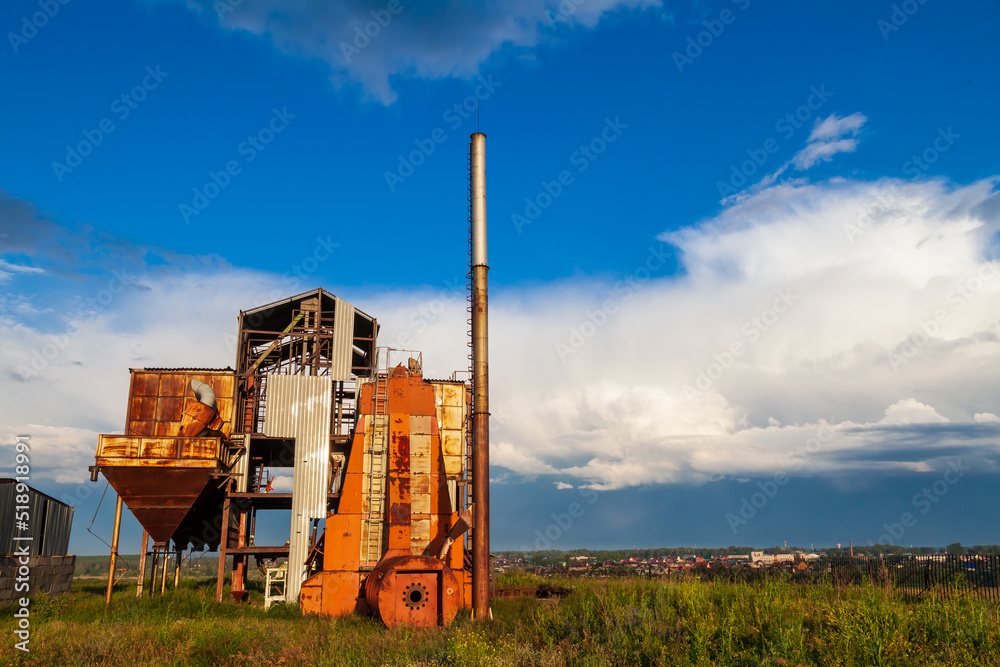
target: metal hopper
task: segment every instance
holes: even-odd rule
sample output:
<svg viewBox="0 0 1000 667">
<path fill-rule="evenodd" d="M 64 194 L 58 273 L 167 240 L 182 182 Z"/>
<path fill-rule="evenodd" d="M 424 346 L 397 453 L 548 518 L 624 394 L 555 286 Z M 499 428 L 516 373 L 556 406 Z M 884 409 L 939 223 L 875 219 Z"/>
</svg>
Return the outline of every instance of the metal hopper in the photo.
<svg viewBox="0 0 1000 667">
<path fill-rule="evenodd" d="M 223 494 L 219 481 L 229 473 L 228 435 L 232 418 L 235 377 L 232 370 L 179 369 L 132 369 L 125 435 L 100 435 L 92 477 L 102 473 L 156 544 L 164 547 L 171 539 L 178 545 L 218 547 Z"/>
</svg>

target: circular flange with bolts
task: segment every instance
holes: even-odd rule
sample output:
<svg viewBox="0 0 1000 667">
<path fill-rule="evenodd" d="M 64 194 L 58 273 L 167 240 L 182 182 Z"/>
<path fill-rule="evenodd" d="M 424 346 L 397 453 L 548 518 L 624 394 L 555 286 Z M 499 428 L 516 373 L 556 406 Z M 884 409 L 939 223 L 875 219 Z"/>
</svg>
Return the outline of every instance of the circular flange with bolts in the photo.
<svg viewBox="0 0 1000 667">
<path fill-rule="evenodd" d="M 383 558 L 369 574 L 364 584 L 365 598 L 369 609 L 389 627 L 400 625 L 419 627 L 446 626 L 453 621 L 462 603 L 461 592 L 457 578 L 444 561 L 430 556 L 404 555 Z"/>
<path fill-rule="evenodd" d="M 412 583 L 403 589 L 403 600 L 405 605 L 411 609 L 415 610 L 424 607 L 427 603 L 428 593 L 426 587 L 420 583 Z"/>
</svg>

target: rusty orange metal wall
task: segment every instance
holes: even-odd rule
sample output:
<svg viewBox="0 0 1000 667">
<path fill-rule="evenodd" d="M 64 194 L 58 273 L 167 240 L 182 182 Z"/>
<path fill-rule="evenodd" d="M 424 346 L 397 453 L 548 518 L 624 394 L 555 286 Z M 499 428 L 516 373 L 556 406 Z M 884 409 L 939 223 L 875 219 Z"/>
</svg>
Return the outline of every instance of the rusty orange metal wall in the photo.
<svg viewBox="0 0 1000 667">
<path fill-rule="evenodd" d="M 388 481 L 388 553 L 411 553 L 411 503 L 410 480 L 410 415 L 392 412 L 392 385 L 390 384 L 389 420 L 390 426 L 390 439 Z"/>
<path fill-rule="evenodd" d="M 139 437 L 104 435 L 99 435 L 97 453 L 97 465 L 102 466 L 169 466 L 200 467 L 204 465 L 214 467 L 221 456 L 221 439 L 217 437 Z"/>
<path fill-rule="evenodd" d="M 390 554 L 437 555 L 458 518 L 448 487 L 449 479 L 458 480 L 463 477 L 465 410 L 465 387 L 460 383 L 426 382 L 421 376 L 397 371 L 389 375 L 387 388 L 390 435 L 389 477 L 387 510 L 388 538 L 384 548 Z M 368 489 L 366 460 L 371 444 L 374 383 L 362 384 L 358 402 L 359 418 L 348 459 L 338 512 L 328 516 L 326 524 L 323 571 L 303 583 L 300 603 L 304 612 L 338 615 L 366 610 L 367 604 L 361 587 L 368 573 L 361 568 L 361 554 L 368 508 L 366 494 Z M 455 542 L 445 557 L 445 562 L 452 570 L 461 593 L 460 606 L 467 607 L 471 604 L 469 579 L 464 569 L 464 537 Z M 447 441 L 441 440 L 442 429 L 447 431 Z"/>
<path fill-rule="evenodd" d="M 225 371 L 210 372 L 200 371 L 153 371 L 132 369 L 125 434 L 137 436 L 180 436 L 180 424 L 185 408 L 197 401 L 190 386 L 191 380 L 197 379 L 210 385 L 216 395 L 218 412 L 224 423 L 232 425 L 235 390 L 235 374 Z"/>
<path fill-rule="evenodd" d="M 196 407 L 198 402 L 190 385 L 192 378 L 207 383 L 215 392 L 219 414 L 224 423 L 222 430 L 228 434 L 233 414 L 235 385 L 235 375 L 230 371 L 132 370 L 125 435 L 99 435 L 96 464 L 134 515 L 159 545 L 171 539 L 201 538 L 180 526 L 186 520 L 198 525 L 201 519 L 211 520 L 222 502 L 216 476 L 226 469 L 223 460 L 223 440 L 219 437 L 188 437 L 180 435 L 183 413 Z"/>
</svg>

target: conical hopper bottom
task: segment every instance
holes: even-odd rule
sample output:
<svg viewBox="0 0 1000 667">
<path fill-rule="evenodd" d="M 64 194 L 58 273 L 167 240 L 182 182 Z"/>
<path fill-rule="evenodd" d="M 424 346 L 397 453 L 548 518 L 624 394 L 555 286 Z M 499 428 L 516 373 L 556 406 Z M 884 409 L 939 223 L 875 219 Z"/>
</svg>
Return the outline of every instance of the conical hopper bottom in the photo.
<svg viewBox="0 0 1000 667">
<path fill-rule="evenodd" d="M 212 475 L 218 470 L 210 468 L 172 468 L 139 466 L 102 466 L 101 471 L 135 517 L 157 544 L 164 544 L 172 538 L 180 525 L 208 485 L 212 484 L 214 488 L 217 484 Z"/>
</svg>

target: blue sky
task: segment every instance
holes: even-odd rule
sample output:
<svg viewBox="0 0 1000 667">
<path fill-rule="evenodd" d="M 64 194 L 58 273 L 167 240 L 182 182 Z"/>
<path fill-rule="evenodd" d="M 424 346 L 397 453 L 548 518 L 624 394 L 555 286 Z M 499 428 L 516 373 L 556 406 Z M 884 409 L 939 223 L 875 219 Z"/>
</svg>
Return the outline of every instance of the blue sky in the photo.
<svg viewBox="0 0 1000 667">
<path fill-rule="evenodd" d="M 0 84 L 5 93 L 0 130 L 0 341 L 0 451 L 12 451 L 14 433 L 33 434 L 38 488 L 79 500 L 73 549 L 95 554 L 104 548 L 83 529 L 96 507 L 95 485 L 81 486 L 99 434 L 122 429 L 129 366 L 230 365 L 237 312 L 321 285 L 380 319 L 384 343 L 423 349 L 429 369 L 444 375 L 463 365 L 467 143 L 477 127 L 487 134 L 494 389 L 494 546 L 529 547 L 584 492 L 588 510 L 554 540 L 553 547 L 869 542 L 908 509 L 918 517 L 899 543 L 990 543 L 997 466 L 1000 281 L 995 282 L 1000 130 L 995 120 L 1000 80 L 1000 2 L 807 3 L 524 0 L 513 3 L 320 2 L 123 0 L 112 2 L 14 0 L 0 8 Z M 760 492 L 767 500 L 750 518 L 740 515 L 741 502 Z M 949 478 L 929 510 L 914 495 Z M 956 459 L 970 471 L 948 474 Z"/>
</svg>

